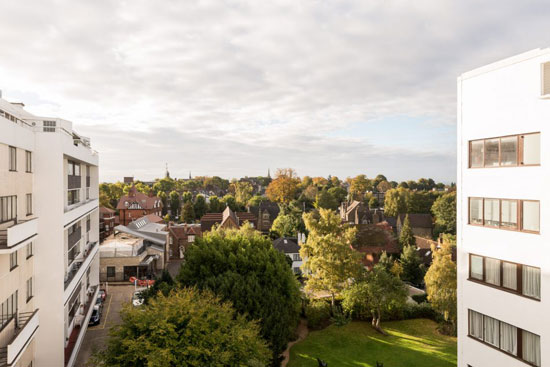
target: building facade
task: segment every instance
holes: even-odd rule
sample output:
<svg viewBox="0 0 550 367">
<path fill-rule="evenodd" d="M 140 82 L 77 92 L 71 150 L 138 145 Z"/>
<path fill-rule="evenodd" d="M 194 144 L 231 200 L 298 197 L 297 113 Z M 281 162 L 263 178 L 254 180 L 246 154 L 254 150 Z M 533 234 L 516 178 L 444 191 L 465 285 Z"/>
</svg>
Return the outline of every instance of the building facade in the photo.
<svg viewBox="0 0 550 367">
<path fill-rule="evenodd" d="M 133 221 L 146 215 L 152 214 L 162 217 L 162 203 L 161 199 L 155 196 L 149 196 L 140 192 L 133 185 L 129 191 L 128 195 L 123 195 L 119 201 L 116 209 L 119 210 L 120 224 L 125 226 L 129 224 Z"/>
<path fill-rule="evenodd" d="M 457 236 L 458 296 L 458 367 L 509 366 L 529 365 L 534 366 L 550 365 L 550 324 L 546 317 L 547 306 L 550 301 L 550 273 L 549 222 L 550 196 L 547 189 L 550 182 L 549 152 L 550 90 L 550 49 L 538 49 L 463 74 L 458 79 Z"/>
<path fill-rule="evenodd" d="M 89 140 L 73 131 L 71 122 L 56 118 L 37 117 L 25 111 L 22 104 L 9 102 L 0 98 L 0 294 L 2 305 L 2 325 L 0 329 L 0 366 L 72 366 L 84 335 L 98 289 L 99 273 L 99 259 L 97 255 L 99 235 L 98 192 L 98 154 L 91 149 Z"/>
</svg>

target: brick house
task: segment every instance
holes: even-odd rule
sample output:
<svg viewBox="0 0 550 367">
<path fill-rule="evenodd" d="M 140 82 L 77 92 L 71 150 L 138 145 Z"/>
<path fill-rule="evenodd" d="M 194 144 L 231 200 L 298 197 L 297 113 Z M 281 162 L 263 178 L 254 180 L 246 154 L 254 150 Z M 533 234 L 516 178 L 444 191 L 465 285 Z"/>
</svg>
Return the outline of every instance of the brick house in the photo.
<svg viewBox="0 0 550 367">
<path fill-rule="evenodd" d="M 197 237 L 202 237 L 201 224 L 170 224 L 168 228 L 169 236 L 169 259 L 183 259 L 185 252 L 189 245 L 193 243 Z"/>
<path fill-rule="evenodd" d="M 357 225 L 357 235 L 353 247 L 358 251 L 363 254 L 362 263 L 368 269 L 370 269 L 379 262 L 380 257 L 384 251 L 389 255 L 399 256 L 400 248 L 391 226 L 386 222 L 381 222 L 376 224 L 365 224 Z"/>
<path fill-rule="evenodd" d="M 106 207 L 100 206 L 99 211 L 99 229 L 100 241 L 103 241 L 104 239 L 112 234 L 115 226 L 115 210 Z"/>
<path fill-rule="evenodd" d="M 116 209 L 119 210 L 120 224 L 125 226 L 137 219 L 149 214 L 154 214 L 160 217 L 162 216 L 162 203 L 161 199 L 155 196 L 149 196 L 140 192 L 133 185 L 129 191 L 128 195 L 123 195 L 119 201 Z"/>
<path fill-rule="evenodd" d="M 248 212 L 254 214 L 258 220 L 257 227 L 258 230 L 264 233 L 268 233 L 271 229 L 273 222 L 277 217 L 279 215 L 280 209 L 278 204 L 270 201 L 263 201 L 257 206 L 248 206 Z"/>
<path fill-rule="evenodd" d="M 372 215 L 368 207 L 368 205 L 360 201 L 355 200 L 350 202 L 343 202 L 339 208 L 340 212 L 340 216 L 343 223 L 355 224 L 356 225 L 363 224 L 372 223 Z"/>
<path fill-rule="evenodd" d="M 432 238 L 433 234 L 433 217 L 429 214 L 408 214 L 411 228 L 414 235 L 427 238 Z M 407 214 L 400 214 L 397 218 L 396 223 L 396 227 L 397 235 L 399 236 L 405 220 Z"/>
<path fill-rule="evenodd" d="M 247 212 L 233 212 L 228 206 L 222 213 L 208 213 L 203 216 L 200 221 L 201 227 L 201 231 L 204 232 L 211 230 L 214 225 L 218 223 L 221 228 L 241 228 L 239 227 L 247 221 L 253 228 L 257 228 L 257 224 L 258 220 L 254 214 Z"/>
</svg>

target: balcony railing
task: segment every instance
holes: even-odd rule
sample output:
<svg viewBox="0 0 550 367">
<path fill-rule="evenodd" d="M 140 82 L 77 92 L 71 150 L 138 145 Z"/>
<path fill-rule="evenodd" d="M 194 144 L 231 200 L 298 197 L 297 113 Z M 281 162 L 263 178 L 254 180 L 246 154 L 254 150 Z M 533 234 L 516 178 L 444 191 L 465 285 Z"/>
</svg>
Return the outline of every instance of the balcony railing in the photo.
<svg viewBox="0 0 550 367">
<path fill-rule="evenodd" d="M 68 235 L 68 242 L 69 248 L 71 247 L 77 242 L 81 239 L 81 234 L 82 230 L 80 226 L 74 231 L 74 232 Z"/>
<path fill-rule="evenodd" d="M 33 218 L 31 219 L 22 220 L 20 219 L 15 219 L 12 225 L 4 229 L 0 230 L 0 249 L 8 248 L 26 239 L 31 237 L 37 233 L 37 218 Z"/>
<path fill-rule="evenodd" d="M 81 312 L 80 326 L 78 323 L 73 329 L 71 333 L 68 337 L 67 344 L 65 348 L 64 353 L 65 366 L 69 365 L 73 365 L 76 357 L 75 355 L 75 347 L 81 343 L 82 343 L 83 337 L 82 333 L 87 329 L 87 325 L 91 314 L 91 308 L 95 303 L 96 297 L 97 299 L 98 285 L 95 286 L 90 286 L 86 297 L 86 302 L 87 303 L 83 304 L 84 308 Z"/>
<path fill-rule="evenodd" d="M 39 324 L 38 317 L 38 308 L 33 312 L 20 312 L 15 319 L 15 326 L 12 332 L 12 334 L 6 346 L 0 348 L 0 367 L 5 367 L 14 365 L 17 358 L 21 355 L 23 350 L 28 343 L 28 341 L 33 335 Z"/>
<path fill-rule="evenodd" d="M 88 244 L 84 250 L 78 258 L 72 262 L 69 270 L 65 276 L 64 285 L 64 289 L 66 289 L 73 279 L 78 272 L 78 271 L 89 255 L 97 244 L 97 242 L 93 242 Z"/>
<path fill-rule="evenodd" d="M 81 176 L 69 175 L 68 176 L 68 188 L 69 190 L 73 189 L 77 189 L 81 188 Z"/>
</svg>

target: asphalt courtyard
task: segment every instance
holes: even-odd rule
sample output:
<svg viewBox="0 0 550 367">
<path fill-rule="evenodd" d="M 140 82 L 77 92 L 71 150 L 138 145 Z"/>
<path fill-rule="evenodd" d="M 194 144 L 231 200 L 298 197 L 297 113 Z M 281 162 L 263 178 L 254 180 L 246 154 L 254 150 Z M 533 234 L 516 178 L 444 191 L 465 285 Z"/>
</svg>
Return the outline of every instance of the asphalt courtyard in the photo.
<svg viewBox="0 0 550 367">
<path fill-rule="evenodd" d="M 103 307 L 103 311 L 100 324 L 92 327 L 88 328 L 77 358 L 75 365 L 77 367 L 91 367 L 86 365 L 93 352 L 104 347 L 108 334 L 109 328 L 121 322 L 120 311 L 125 302 L 130 302 L 134 289 L 134 285 L 108 285 L 107 297 Z"/>
</svg>

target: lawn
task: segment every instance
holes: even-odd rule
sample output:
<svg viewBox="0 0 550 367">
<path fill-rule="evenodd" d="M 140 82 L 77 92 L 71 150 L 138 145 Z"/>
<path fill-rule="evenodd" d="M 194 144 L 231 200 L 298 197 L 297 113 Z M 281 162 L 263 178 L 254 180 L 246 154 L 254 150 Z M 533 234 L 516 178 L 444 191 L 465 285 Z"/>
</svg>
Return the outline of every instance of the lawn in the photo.
<svg viewBox="0 0 550 367">
<path fill-rule="evenodd" d="M 318 357 L 326 361 L 329 367 L 344 367 L 349 366 L 376 367 L 376 361 L 384 363 L 384 367 L 409 367 L 413 366 L 430 367 L 449 367 L 457 365 L 457 351 L 456 338 L 440 335 L 436 330 L 436 323 L 430 320 L 422 319 L 388 322 L 383 322 L 382 327 L 389 335 L 385 336 L 373 330 L 368 322 L 354 322 L 342 327 L 332 325 L 323 330 L 311 332 L 306 339 L 294 345 L 290 351 L 290 361 L 287 367 L 314 367 L 318 366 L 316 359 Z"/>
</svg>

